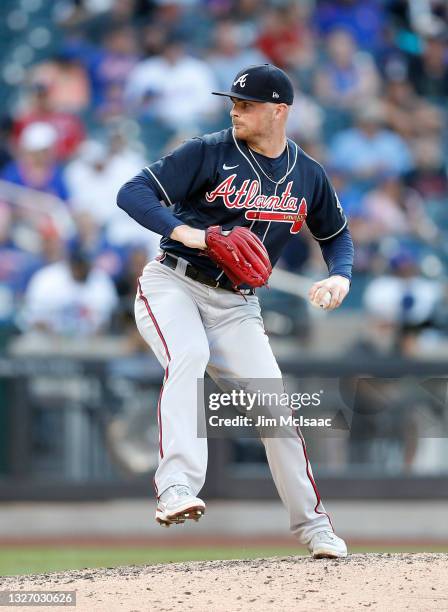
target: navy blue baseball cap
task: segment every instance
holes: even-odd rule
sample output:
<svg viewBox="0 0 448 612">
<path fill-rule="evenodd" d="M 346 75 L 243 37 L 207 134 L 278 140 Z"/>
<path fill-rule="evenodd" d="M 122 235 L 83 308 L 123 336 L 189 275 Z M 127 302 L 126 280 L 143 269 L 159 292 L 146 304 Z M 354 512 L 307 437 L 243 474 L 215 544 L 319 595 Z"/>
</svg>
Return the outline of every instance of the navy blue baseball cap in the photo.
<svg viewBox="0 0 448 612">
<path fill-rule="evenodd" d="M 290 106 L 293 102 L 294 92 L 292 84 L 286 73 L 274 65 L 268 64 L 262 64 L 260 65 L 252 65 L 239 71 L 234 80 L 230 91 L 224 92 L 211 92 L 215 95 L 226 96 L 245 100 L 261 102 L 284 103 Z"/>
</svg>

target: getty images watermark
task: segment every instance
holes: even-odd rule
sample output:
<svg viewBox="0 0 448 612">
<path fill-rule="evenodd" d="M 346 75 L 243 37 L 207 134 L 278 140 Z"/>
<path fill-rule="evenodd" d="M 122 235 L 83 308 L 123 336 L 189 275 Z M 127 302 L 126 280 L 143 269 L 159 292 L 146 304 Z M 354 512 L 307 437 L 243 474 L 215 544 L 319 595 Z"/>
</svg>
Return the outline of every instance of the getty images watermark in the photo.
<svg viewBox="0 0 448 612">
<path fill-rule="evenodd" d="M 400 378 L 353 377 L 325 379 L 316 377 L 293 379 L 198 379 L 197 437 L 225 438 L 258 437 L 288 437 L 297 435 L 297 428 L 303 429 L 307 436 L 328 437 L 349 437 L 354 441 L 377 438 L 408 442 L 412 438 L 448 438 L 448 378 L 423 378 L 404 376 Z"/>
<path fill-rule="evenodd" d="M 221 379 L 217 381 L 206 379 L 198 382 L 199 409 L 198 414 L 198 436 L 219 438 L 230 437 L 284 437 L 297 435 L 297 428 L 318 429 L 331 429 L 334 425 L 333 420 L 334 416 L 325 409 L 324 404 L 325 390 L 320 388 L 298 390 L 286 388 L 283 379 Z"/>
<path fill-rule="evenodd" d="M 321 406 L 321 395 L 323 391 L 312 393 L 283 393 L 267 392 L 259 390 L 253 392 L 240 389 L 234 389 L 230 392 L 219 392 L 211 393 L 208 398 L 208 411 L 218 411 L 230 407 L 245 411 L 251 414 L 238 414 L 233 417 L 223 416 L 219 414 L 213 414 L 208 417 L 208 424 L 212 427 L 280 427 L 285 426 L 292 427 L 331 427 L 333 420 L 329 417 L 309 417 L 296 413 L 302 408 L 317 407 Z M 269 415 L 259 411 L 261 407 L 278 407 L 290 409 L 289 414 L 282 411 L 277 415 Z"/>
</svg>

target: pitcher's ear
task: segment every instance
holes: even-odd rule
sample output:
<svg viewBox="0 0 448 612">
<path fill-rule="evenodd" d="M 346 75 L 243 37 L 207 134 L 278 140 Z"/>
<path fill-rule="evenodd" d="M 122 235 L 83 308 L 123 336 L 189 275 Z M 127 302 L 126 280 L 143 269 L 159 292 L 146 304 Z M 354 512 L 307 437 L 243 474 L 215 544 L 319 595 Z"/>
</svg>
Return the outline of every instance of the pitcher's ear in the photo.
<svg viewBox="0 0 448 612">
<path fill-rule="evenodd" d="M 277 119 L 280 118 L 286 114 L 287 116 L 287 112 L 289 107 L 284 103 L 280 103 L 275 105 L 276 106 L 275 111 L 275 116 Z"/>
</svg>

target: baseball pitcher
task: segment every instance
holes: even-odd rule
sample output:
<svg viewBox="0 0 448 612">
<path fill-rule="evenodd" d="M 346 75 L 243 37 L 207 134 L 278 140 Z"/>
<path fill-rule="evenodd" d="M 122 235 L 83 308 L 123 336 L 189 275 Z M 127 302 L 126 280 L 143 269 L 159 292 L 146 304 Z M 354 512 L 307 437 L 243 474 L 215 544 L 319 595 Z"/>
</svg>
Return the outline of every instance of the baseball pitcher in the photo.
<svg viewBox="0 0 448 612">
<path fill-rule="evenodd" d="M 293 87 L 286 73 L 271 64 L 248 66 L 237 74 L 230 91 L 212 93 L 230 97 L 232 128 L 188 140 L 165 157 L 149 165 L 119 190 L 117 205 L 145 227 L 161 235 L 161 254 L 146 265 L 138 282 L 135 310 L 137 327 L 166 372 L 157 407 L 159 431 L 159 464 L 154 478 L 157 498 L 156 521 L 166 526 L 202 516 L 206 505 L 198 496 L 205 479 L 207 463 L 207 440 L 197 436 L 197 382 L 207 372 L 216 379 L 281 379 L 282 376 L 264 330 L 256 288 L 265 284 L 287 241 L 306 224 L 320 246 L 329 271 L 328 277 L 312 285 L 309 300 L 331 310 L 339 306 L 349 291 L 354 248 L 341 204 L 323 168 L 286 135 L 286 124 L 293 98 Z M 298 428 L 295 437 L 262 437 L 271 473 L 281 498 L 289 513 L 291 530 L 315 558 L 347 556 L 345 541 L 336 536 L 315 484 L 302 433 Z"/>
</svg>

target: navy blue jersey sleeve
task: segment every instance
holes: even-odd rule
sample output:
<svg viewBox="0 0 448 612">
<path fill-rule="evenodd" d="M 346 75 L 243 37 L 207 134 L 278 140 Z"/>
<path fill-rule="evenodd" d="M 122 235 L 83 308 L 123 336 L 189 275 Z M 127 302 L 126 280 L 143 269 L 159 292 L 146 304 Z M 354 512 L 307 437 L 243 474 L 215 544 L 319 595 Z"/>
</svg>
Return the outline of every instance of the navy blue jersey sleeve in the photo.
<svg viewBox="0 0 448 612">
<path fill-rule="evenodd" d="M 161 159 L 148 166 L 143 171 L 152 182 L 160 198 L 168 206 L 189 200 L 194 200 L 194 196 L 203 190 L 213 179 L 213 155 L 206 155 L 207 144 L 200 138 L 192 138 Z"/>
<path fill-rule="evenodd" d="M 166 208 L 176 203 L 185 203 L 194 204 L 194 196 L 200 192 L 213 176 L 213 156 L 205 155 L 206 143 L 200 138 L 194 138 L 185 142 L 166 156 L 147 167 L 139 174 L 125 184 L 120 190 L 117 197 L 117 204 L 139 223 L 145 227 L 165 237 L 169 237 L 175 227 L 184 224 L 171 211 Z M 162 206 L 163 201 L 166 207 Z"/>
<path fill-rule="evenodd" d="M 320 245 L 323 257 L 327 265 L 330 276 L 335 275 L 339 275 L 347 278 L 351 280 L 354 255 L 354 247 L 350 232 L 347 226 L 334 237 L 326 241 L 322 241 Z"/>
<path fill-rule="evenodd" d="M 162 205 L 151 181 L 147 178 L 146 173 L 142 172 L 122 186 L 117 195 L 117 205 L 141 225 L 150 230 L 163 236 L 169 237 L 176 226 L 184 224 L 172 214 L 173 213 Z"/>
<path fill-rule="evenodd" d="M 316 177 L 316 181 L 313 200 L 310 210 L 307 216 L 307 224 L 314 238 L 318 240 L 327 240 L 335 236 L 345 228 L 347 221 L 337 195 L 333 187 L 324 170 L 319 165 L 319 171 Z"/>
</svg>

